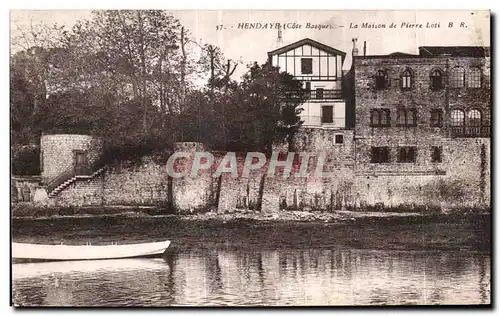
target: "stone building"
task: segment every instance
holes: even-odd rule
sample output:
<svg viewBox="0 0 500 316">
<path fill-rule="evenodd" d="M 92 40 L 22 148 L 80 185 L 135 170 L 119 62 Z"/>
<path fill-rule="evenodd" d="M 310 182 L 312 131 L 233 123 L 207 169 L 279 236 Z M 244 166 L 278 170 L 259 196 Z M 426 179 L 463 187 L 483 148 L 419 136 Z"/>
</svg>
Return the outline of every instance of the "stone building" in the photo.
<svg viewBox="0 0 500 316">
<path fill-rule="evenodd" d="M 356 121 L 355 125 L 356 171 L 359 198 L 369 204 L 378 203 L 393 205 L 408 203 L 426 204 L 429 200 L 433 202 L 464 198 L 464 202 L 476 203 L 485 200 L 488 193 L 490 162 L 490 120 L 491 104 L 489 48 L 477 47 L 419 47 L 419 54 L 396 53 L 380 56 L 358 56 L 354 59 Z M 449 185 L 450 192 L 444 193 Z M 432 196 L 441 192 L 442 196 Z"/>
</svg>

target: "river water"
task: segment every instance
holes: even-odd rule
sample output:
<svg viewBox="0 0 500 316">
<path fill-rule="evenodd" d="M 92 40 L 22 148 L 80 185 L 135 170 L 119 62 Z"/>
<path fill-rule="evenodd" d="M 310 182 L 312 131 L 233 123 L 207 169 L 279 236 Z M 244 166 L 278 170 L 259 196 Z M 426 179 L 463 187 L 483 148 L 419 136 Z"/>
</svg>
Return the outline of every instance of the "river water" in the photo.
<svg viewBox="0 0 500 316">
<path fill-rule="evenodd" d="M 235 306 L 344 305 L 456 304 L 490 304 L 490 255 L 486 253 L 466 251 L 412 251 L 349 249 L 344 248 L 320 249 L 275 249 L 277 250 L 215 249 L 180 249 L 173 251 L 165 258 L 64 262 L 24 263 L 12 265 L 12 298 L 15 305 L 28 306 Z"/>
</svg>

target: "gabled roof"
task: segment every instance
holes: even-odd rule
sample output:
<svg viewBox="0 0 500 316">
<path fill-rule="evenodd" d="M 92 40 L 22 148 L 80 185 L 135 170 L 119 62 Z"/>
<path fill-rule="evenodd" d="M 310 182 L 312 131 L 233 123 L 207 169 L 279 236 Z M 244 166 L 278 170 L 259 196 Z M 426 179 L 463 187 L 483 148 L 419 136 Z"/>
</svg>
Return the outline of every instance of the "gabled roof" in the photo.
<svg viewBox="0 0 500 316">
<path fill-rule="evenodd" d="M 307 44 L 311 46 L 326 52 L 337 55 L 342 55 L 340 56 L 345 57 L 346 53 L 321 43 L 308 38 L 306 38 L 296 42 L 277 49 L 270 52 L 268 52 L 268 56 L 276 55 L 277 54 L 281 54 L 302 46 Z"/>
<path fill-rule="evenodd" d="M 438 56 L 447 55 L 453 57 L 483 57 L 487 56 L 487 52 L 488 48 L 481 46 L 423 46 L 419 48 L 419 55 L 423 57 Z"/>
</svg>

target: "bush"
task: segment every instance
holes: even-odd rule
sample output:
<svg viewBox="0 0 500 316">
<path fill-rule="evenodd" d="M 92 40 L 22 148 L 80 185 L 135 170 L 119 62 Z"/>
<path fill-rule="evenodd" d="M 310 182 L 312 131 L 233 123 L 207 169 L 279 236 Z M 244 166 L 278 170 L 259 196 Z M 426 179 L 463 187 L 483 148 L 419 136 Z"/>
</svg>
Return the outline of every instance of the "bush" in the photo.
<svg viewBox="0 0 500 316">
<path fill-rule="evenodd" d="M 11 159 L 12 174 L 17 175 L 40 175 L 40 148 L 37 146 L 24 146 L 16 150 L 12 150 L 12 161 Z"/>
</svg>

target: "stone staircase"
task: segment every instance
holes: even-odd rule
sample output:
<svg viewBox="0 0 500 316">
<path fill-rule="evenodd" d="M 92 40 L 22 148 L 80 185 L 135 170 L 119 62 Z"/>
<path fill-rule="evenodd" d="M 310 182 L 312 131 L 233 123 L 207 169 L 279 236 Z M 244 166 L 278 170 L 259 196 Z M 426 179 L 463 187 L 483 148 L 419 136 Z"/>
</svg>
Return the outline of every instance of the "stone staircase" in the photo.
<svg viewBox="0 0 500 316">
<path fill-rule="evenodd" d="M 72 172 L 65 172 L 51 181 L 47 186 L 48 198 L 54 198 L 62 191 L 70 185 L 80 180 L 86 180 L 89 182 L 94 178 L 99 175 L 103 173 L 106 169 L 106 167 L 103 167 L 89 175 L 76 175 Z"/>
</svg>

